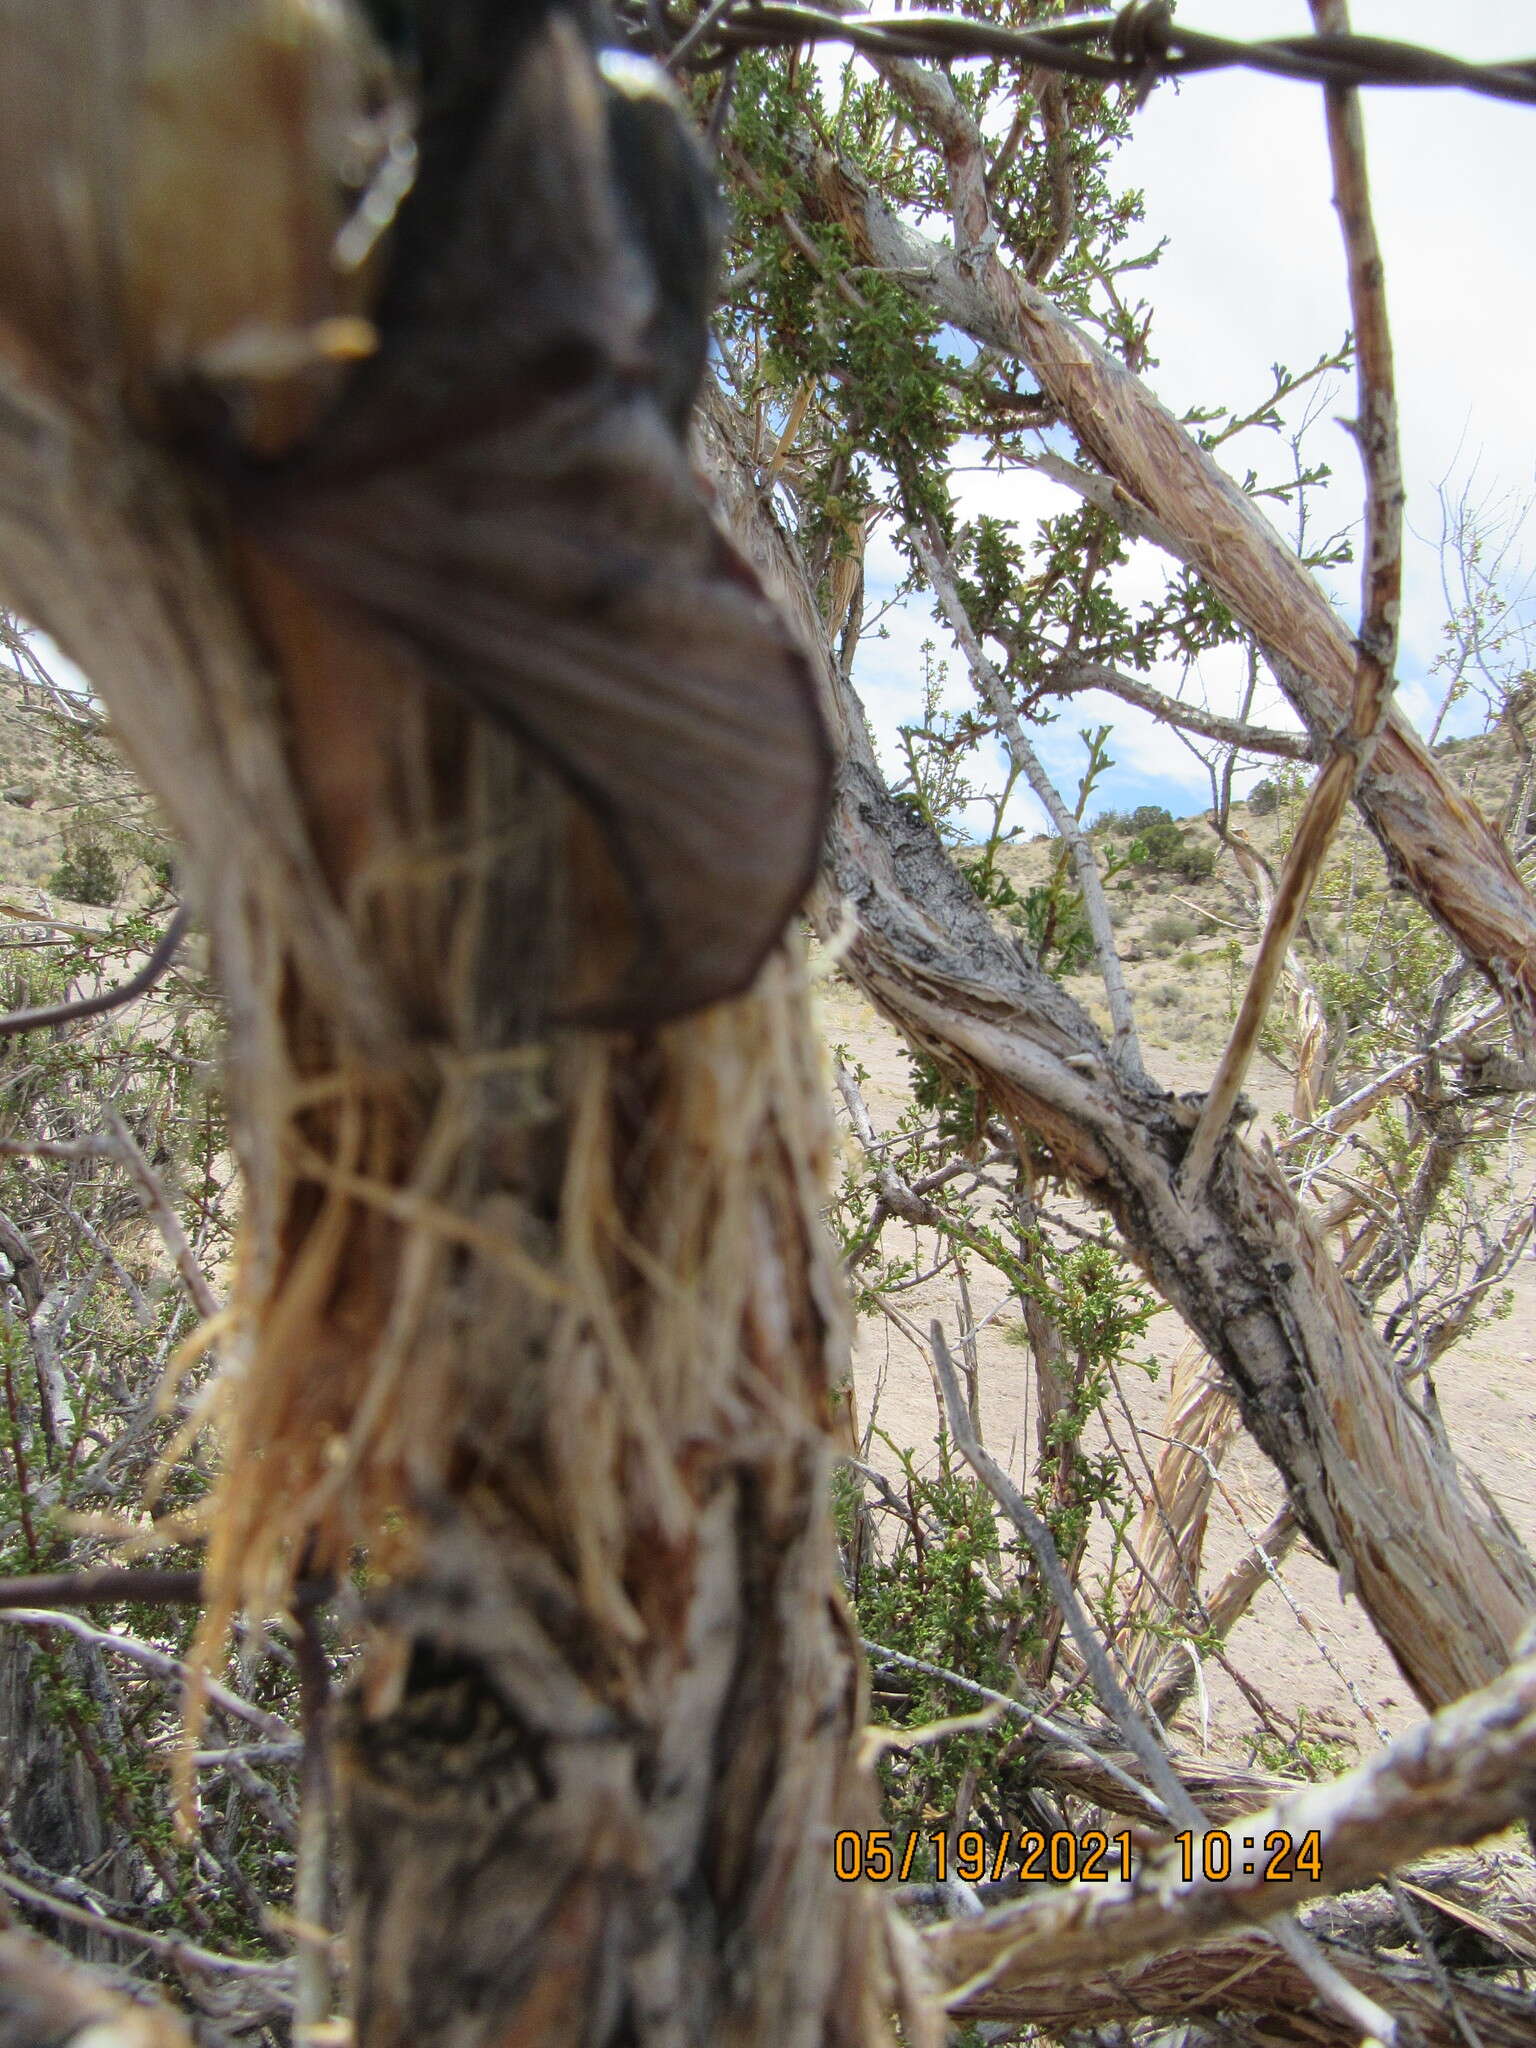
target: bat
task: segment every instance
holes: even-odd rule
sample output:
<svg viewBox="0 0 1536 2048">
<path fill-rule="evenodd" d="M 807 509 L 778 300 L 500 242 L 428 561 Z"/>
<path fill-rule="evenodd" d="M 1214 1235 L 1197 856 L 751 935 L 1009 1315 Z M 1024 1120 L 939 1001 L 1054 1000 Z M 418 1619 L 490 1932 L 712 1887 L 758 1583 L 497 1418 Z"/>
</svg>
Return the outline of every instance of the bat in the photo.
<svg viewBox="0 0 1536 2048">
<path fill-rule="evenodd" d="M 598 16 L 565 0 L 448 0 L 392 13 L 414 24 L 421 86 L 416 175 L 394 221 L 374 322 L 379 345 L 296 447 L 226 469 L 229 504 L 243 544 L 269 556 L 333 613 L 381 639 L 409 671 L 511 729 L 561 775 L 598 822 L 630 898 L 634 954 L 615 989 L 583 1011 L 583 1022 L 642 1029 L 734 994 L 749 985 L 813 878 L 830 794 L 831 758 L 809 666 L 747 566 L 716 528 L 686 454 L 686 424 L 705 366 L 718 230 L 714 184 L 684 116 L 653 66 L 602 43 Z"/>
</svg>

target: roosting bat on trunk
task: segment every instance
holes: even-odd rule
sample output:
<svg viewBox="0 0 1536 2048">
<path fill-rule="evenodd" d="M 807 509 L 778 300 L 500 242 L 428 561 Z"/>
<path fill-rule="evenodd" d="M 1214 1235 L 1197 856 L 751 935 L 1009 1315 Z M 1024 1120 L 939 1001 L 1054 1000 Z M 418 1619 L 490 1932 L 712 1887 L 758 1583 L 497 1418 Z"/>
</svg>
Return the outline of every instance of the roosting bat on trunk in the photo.
<svg viewBox="0 0 1536 2048">
<path fill-rule="evenodd" d="M 813 876 L 830 782 L 830 755 L 807 666 L 749 570 L 714 527 L 685 453 L 686 422 L 704 365 L 718 204 L 700 151 L 655 67 L 601 44 L 598 18 L 580 6 L 449 2 L 418 9 L 420 92 L 416 175 L 390 230 L 374 352 L 300 443 L 267 460 L 243 450 L 218 468 L 241 545 L 294 579 L 335 618 L 386 643 L 392 660 L 511 726 L 564 776 L 597 818 L 632 903 L 633 954 L 617 985 L 581 1009 L 587 1022 L 644 1027 L 744 989 Z"/>
</svg>

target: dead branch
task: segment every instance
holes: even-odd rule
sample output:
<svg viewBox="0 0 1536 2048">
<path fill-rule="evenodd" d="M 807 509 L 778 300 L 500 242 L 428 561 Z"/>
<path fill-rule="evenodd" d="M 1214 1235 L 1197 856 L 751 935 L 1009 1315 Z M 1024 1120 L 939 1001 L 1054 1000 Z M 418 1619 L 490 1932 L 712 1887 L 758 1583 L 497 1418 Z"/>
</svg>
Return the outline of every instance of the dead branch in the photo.
<svg viewBox="0 0 1536 2048">
<path fill-rule="evenodd" d="M 1032 1979 L 999 1990 L 983 1985 L 954 2004 L 957 2016 L 1015 2024 L 1030 2023 L 1055 2031 L 1151 2018 L 1214 2021 L 1220 2040 L 1256 2038 L 1280 2048 L 1360 2048 L 1359 2032 L 1318 2004 L 1303 1976 L 1260 1930 L 1252 1930 L 1132 1966 L 1068 1977 Z M 1440 1978 L 1426 1964 L 1333 1948 L 1335 1967 L 1364 1995 L 1392 2015 L 1406 2037 L 1425 2048 L 1466 2048 L 1466 2038 L 1447 2008 Z M 1525 2048 L 1530 2038 L 1530 2004 L 1525 1992 L 1461 1979 L 1454 1993 L 1482 2048 Z M 1247 2014 L 1263 2022 L 1258 2037 L 1235 2033 L 1233 2019 Z"/>
<path fill-rule="evenodd" d="M 937 599 L 971 670 L 978 691 L 996 721 L 1010 755 L 1023 772 L 1070 853 L 1105 990 L 1112 1023 L 1114 1057 L 1133 1076 L 1144 1075 L 1132 1008 L 1091 839 L 1055 788 L 1031 744 L 1004 681 L 988 657 L 961 598 L 952 563 L 936 523 L 930 520 L 923 531 L 912 530 L 912 542 Z"/>
<path fill-rule="evenodd" d="M 1312 1896 L 1351 1890 L 1375 1882 L 1382 1873 L 1439 1848 L 1474 1842 L 1522 1817 L 1536 1760 L 1536 1656 L 1527 1656 L 1492 1685 L 1437 1714 L 1383 1753 L 1331 1783 L 1307 1788 L 1211 1834 L 1226 1839 L 1207 1865 L 1205 1847 L 1196 1836 L 1187 1880 L 1180 1846 L 1156 1852 L 1129 1881 L 1064 1886 L 927 1936 L 926 1949 L 957 2005 L 968 2011 L 977 1995 L 1098 1976 L 1108 1967 L 1189 1945 L 1246 1922 L 1267 1921 Z M 1316 1834 L 1322 1878 L 1299 1871 L 1285 1884 L 1265 1880 L 1275 1835 L 1296 1846 Z M 1203 1874 L 1207 1867 L 1227 1868 L 1231 1875 L 1217 1882 Z"/>
<path fill-rule="evenodd" d="M 1327 1059 L 1328 1022 L 1321 998 L 1295 944 L 1286 946 L 1283 969 L 1294 991 L 1298 1040 L 1296 1072 L 1293 1085 L 1292 1116 L 1305 1123 L 1315 1115 L 1319 1081 Z M 1246 834 L 1228 824 L 1224 830 L 1217 826 L 1224 843 L 1232 853 L 1258 907 L 1259 915 L 1267 931 L 1275 915 L 1276 885 L 1272 868 Z M 1306 930 L 1304 914 L 1300 928 Z"/>
<path fill-rule="evenodd" d="M 862 1645 L 876 1667 L 915 1671 L 949 1685 L 966 1694 L 982 1700 L 1021 1723 L 1071 1759 L 1061 1767 L 1068 1782 L 1075 1782 L 1074 1772 L 1085 1772 L 1084 1782 L 1113 1786 L 1116 1798 L 1132 1802 L 1124 1809 L 1166 1825 L 1170 1817 L 1161 1801 L 1110 1755 L 1087 1729 L 1076 1729 L 1058 1717 L 1043 1715 L 1025 1703 L 931 1662 L 865 1639 Z"/>
<path fill-rule="evenodd" d="M 995 248 L 957 235 L 953 250 L 929 239 L 898 216 L 848 163 L 807 143 L 802 153 L 804 184 L 813 204 L 847 226 L 861 257 L 887 271 L 945 319 L 983 344 L 1023 359 L 1072 428 L 1086 454 L 1106 472 L 1111 498 L 1146 535 L 1166 534 L 1177 557 L 1198 570 L 1257 638 L 1307 729 L 1327 743 L 1351 713 L 1357 674 L 1356 650 L 1320 590 L 1264 516 L 1135 376 L 1097 347 L 1047 296 L 1005 265 Z M 1454 788 L 1404 720 L 1391 716 L 1358 792 L 1360 807 L 1397 873 L 1525 1018 L 1536 1013 L 1536 906 L 1500 838 Z"/>
<path fill-rule="evenodd" d="M 182 1224 L 155 1170 L 118 1112 L 110 1109 L 107 1118 L 113 1144 L 136 1185 L 142 1205 L 159 1232 L 187 1292 L 199 1315 L 208 1321 L 219 1314 L 221 1306 L 199 1264 Z"/>
<path fill-rule="evenodd" d="M 1380 256 L 1370 209 L 1360 113 L 1353 91 L 1330 86 L 1326 96 L 1336 199 L 1345 241 L 1356 348 L 1359 417 L 1355 429 L 1366 477 L 1365 556 L 1357 665 L 1348 718 L 1340 730 L 1333 757 L 1315 782 L 1297 829 L 1233 1031 L 1223 1052 L 1183 1167 L 1185 1185 L 1193 1189 L 1205 1178 L 1232 1113 L 1306 903 L 1335 831 L 1380 735 L 1390 707 L 1402 576 L 1402 478 L 1398 447 L 1392 355 Z M 1340 32 L 1348 22 L 1345 0 L 1313 0 L 1314 18 Z"/>
<path fill-rule="evenodd" d="M 190 926 L 191 914 L 188 906 L 179 906 L 141 969 L 126 981 L 110 989 L 91 995 L 0 1016 L 0 1036 L 12 1036 L 66 1022 L 95 1017 L 124 1006 L 150 991 L 165 976 Z"/>
<path fill-rule="evenodd" d="M 1162 723 L 1209 738 L 1240 751 L 1298 761 L 1315 759 L 1317 745 L 1308 734 L 1254 726 L 1167 695 L 1137 677 L 1104 664 L 1074 658 L 1042 669 L 1031 688 L 1047 699 L 1099 689 L 1143 710 Z"/>
<path fill-rule="evenodd" d="M 1208 1631 L 1217 1642 L 1224 1641 L 1247 1611 L 1264 1585 L 1272 1582 L 1274 1568 L 1281 1564 L 1299 1537 L 1300 1529 L 1294 1510 L 1288 1501 L 1216 1586 L 1204 1597 Z M 1160 1719 L 1169 1720 L 1178 1710 L 1193 1683 L 1193 1669 L 1186 1660 L 1181 1668 L 1175 1664 L 1152 1693 L 1152 1706 Z"/>
<path fill-rule="evenodd" d="M 63 1573 L 0 1578 L 0 1610 L 21 1607 L 75 1607 L 123 1602 L 178 1605 L 199 1603 L 203 1594 L 201 1572 L 123 1566 L 104 1566 Z"/>
<path fill-rule="evenodd" d="M 181 1686 L 192 1683 L 196 1674 L 186 1662 L 131 1635 L 98 1628 L 71 1612 L 11 1607 L 0 1610 L 0 1625 L 59 1630 L 84 1642 L 123 1656 L 157 1676 Z M 298 1732 L 280 1715 L 249 1701 L 211 1677 L 201 1680 L 211 1705 L 249 1724 L 265 1736 L 284 1742 L 298 1739 Z"/>
<path fill-rule="evenodd" d="M 1117 1077 L 1100 1035 L 1068 995 L 1003 941 L 932 835 L 895 806 L 881 781 L 859 707 L 818 646 L 816 609 L 795 550 L 766 505 L 739 485 L 731 414 L 718 392 L 707 397 L 712 473 L 741 541 L 784 597 L 818 659 L 844 753 L 826 888 L 816 914 L 875 1005 L 931 1056 L 977 1083 L 1006 1118 L 1035 1134 L 1085 1197 L 1109 1210 L 1153 1280 L 1231 1375 L 1248 1426 L 1285 1475 L 1305 1528 L 1350 1580 L 1421 1700 L 1439 1705 L 1500 1672 L 1536 1600 L 1536 1571 L 1501 1518 L 1462 1487 L 1449 1448 L 1403 1396 L 1394 1367 L 1278 1169 L 1233 1140 L 1194 1210 L 1173 1184 L 1194 1118 L 1183 1104 Z"/>
<path fill-rule="evenodd" d="M 1478 1009 L 1430 1045 L 1382 1071 L 1333 1104 L 1323 1116 L 1288 1135 L 1277 1149 L 1285 1157 L 1319 1138 L 1340 1135 L 1365 1119 L 1384 1100 L 1408 1087 L 1426 1062 L 1463 1045 L 1503 1013 L 1503 1001 L 1496 1001 Z"/>
</svg>

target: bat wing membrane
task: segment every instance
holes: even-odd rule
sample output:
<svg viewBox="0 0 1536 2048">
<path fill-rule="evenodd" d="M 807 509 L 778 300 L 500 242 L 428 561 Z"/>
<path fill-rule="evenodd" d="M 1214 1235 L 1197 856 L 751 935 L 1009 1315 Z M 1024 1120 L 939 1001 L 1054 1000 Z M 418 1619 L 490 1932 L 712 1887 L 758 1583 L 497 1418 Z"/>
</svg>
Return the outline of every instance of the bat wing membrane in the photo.
<svg viewBox="0 0 1536 2048">
<path fill-rule="evenodd" d="M 815 870 L 830 781 L 829 752 L 807 663 L 745 566 L 714 527 L 683 449 L 678 419 L 702 355 L 708 241 L 684 261 L 714 200 L 692 136 L 664 93 L 640 123 L 621 116 L 585 31 L 555 10 L 530 35 L 467 157 L 459 130 L 424 130 L 424 183 L 402 210 L 401 253 L 380 305 L 381 350 L 298 461 L 256 483 L 239 510 L 247 538 L 282 561 L 323 602 L 348 606 L 427 682 L 459 693 L 538 748 L 593 808 L 634 902 L 637 944 L 628 980 L 602 1008 L 609 1021 L 653 1022 L 743 989 L 793 912 Z"/>
<path fill-rule="evenodd" d="M 599 405 L 587 433 L 542 419 L 536 434 L 514 429 L 302 497 L 269 530 L 265 543 L 316 589 L 350 604 L 426 680 L 452 689 L 516 730 L 561 772 L 592 807 L 633 896 L 637 926 L 634 966 L 597 1021 L 654 1022 L 744 989 L 799 903 L 815 871 L 830 780 L 829 751 L 806 658 L 707 514 L 677 442 L 643 397 Z"/>
</svg>

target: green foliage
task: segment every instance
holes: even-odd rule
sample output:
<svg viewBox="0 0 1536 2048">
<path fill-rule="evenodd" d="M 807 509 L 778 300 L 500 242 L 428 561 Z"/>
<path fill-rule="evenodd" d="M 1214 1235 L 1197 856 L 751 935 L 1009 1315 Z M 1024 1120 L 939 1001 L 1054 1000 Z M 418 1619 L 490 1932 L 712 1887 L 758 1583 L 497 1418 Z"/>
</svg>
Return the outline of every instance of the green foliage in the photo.
<svg viewBox="0 0 1536 2048">
<path fill-rule="evenodd" d="M 858 1627 L 869 1640 L 1002 1692 L 1015 1689 L 1012 1649 L 1039 1610 L 1028 1589 L 1010 1577 L 990 1498 L 975 1480 L 954 1470 L 945 1438 L 939 1437 L 937 1472 L 921 1474 L 912 1452 L 885 1440 L 901 1469 L 896 1490 L 906 1509 L 888 1553 L 873 1550 L 852 1590 Z M 899 1841 L 912 1832 L 925 1836 L 952 1815 L 961 1780 L 973 1776 L 984 1801 L 998 1782 L 998 1738 L 990 1730 L 887 1756 L 880 1765 L 886 1821 Z M 941 1680 L 889 1666 L 876 1672 L 874 1715 L 877 1722 L 918 1725 L 956 1713 L 956 1692 Z M 852 1536 L 852 1502 L 844 1502 L 841 1532 L 846 1543 Z M 912 1874 L 929 1876 L 932 1863 L 925 1843 Z"/>
<path fill-rule="evenodd" d="M 1363 1075 L 1383 1059 L 1406 1052 L 1434 1000 L 1434 992 L 1454 958 L 1453 944 L 1415 901 L 1398 895 L 1383 898 L 1363 895 L 1344 913 L 1341 950 L 1313 959 L 1310 970 L 1332 1028 L 1340 1039 L 1335 1071 L 1341 1086 Z"/>
<path fill-rule="evenodd" d="M 837 1487 L 836 1507 L 845 1556 L 855 1559 L 850 1586 L 860 1632 L 875 1643 L 1012 1696 L 1043 1677 L 1054 1616 L 1028 1549 L 1000 1526 L 991 1499 L 954 1460 L 942 1429 L 933 1456 L 920 1464 L 912 1450 L 880 1435 L 899 1477 L 874 1506 L 845 1481 Z M 1118 1368 L 1156 1369 L 1139 1352 L 1156 1305 L 1108 1237 L 1061 1245 L 1035 1229 L 1007 1257 L 1005 1269 L 1019 1299 L 1030 1299 L 1054 1321 L 1067 1367 L 1032 1494 L 1064 1558 L 1080 1558 L 1095 1513 L 1107 1516 L 1113 1534 L 1110 1571 L 1097 1604 L 1112 1616 L 1114 1575 L 1128 1513 L 1118 1461 L 1112 1453 L 1089 1454 L 1081 1441 Z M 962 1782 L 970 1789 L 972 1825 L 1017 1828 L 1029 1777 L 990 1731 L 889 1755 L 882 1767 L 887 1819 L 899 1841 L 911 1829 L 925 1837 L 951 1817 Z M 875 1718 L 907 1726 L 943 1719 L 968 1704 L 939 1678 L 876 1665 Z M 976 1227 L 969 1242 L 975 1256 L 996 1256 L 1002 1248 Z M 1008 1334 L 1027 1346 L 1027 1326 L 1021 1321 Z M 925 1847 L 913 1873 L 928 1871 Z"/>
<path fill-rule="evenodd" d="M 65 831 L 63 857 L 49 878 L 48 886 L 55 893 L 73 902 L 100 907 L 112 907 L 121 899 L 122 877 L 104 841 L 87 825 L 76 824 Z"/>
<path fill-rule="evenodd" d="M 943 1140 L 966 1146 L 973 1144 L 984 1121 L 983 1100 L 974 1086 L 960 1080 L 927 1055 L 909 1047 L 904 1052 L 912 1070 L 912 1099 L 917 1110 L 936 1119 L 936 1130 Z"/>
<path fill-rule="evenodd" d="M 1132 856 L 1142 865 L 1155 870 L 1173 871 L 1184 849 L 1185 837 L 1183 830 L 1170 819 L 1164 819 L 1140 830 Z"/>
<path fill-rule="evenodd" d="M 1001 1593 L 1003 1551 L 991 1498 L 964 1468 L 954 1469 L 946 1436 L 938 1439 L 938 1471 L 927 1475 L 919 1471 L 915 1453 L 881 1436 L 902 1471 L 898 1487 L 909 1513 L 889 1555 L 873 1562 L 856 1589 L 861 1629 L 883 1645 L 938 1664 L 983 1683 L 1005 1688 L 1013 1674 L 998 1641 L 1006 1618 L 1025 1612 L 1018 1589 Z"/>
<path fill-rule="evenodd" d="M 1247 798 L 1248 807 L 1255 816 L 1271 816 L 1281 812 L 1292 814 L 1290 822 L 1294 827 L 1294 815 L 1299 809 L 1307 794 L 1308 780 L 1299 765 L 1285 765 L 1254 785 Z"/>
<path fill-rule="evenodd" d="M 1159 1306 L 1154 1295 L 1130 1272 L 1117 1245 L 1104 1235 L 1059 1249 L 1041 1232 L 1034 1238 L 1044 1277 L 1035 1284 L 1043 1305 L 1049 1308 L 1070 1348 L 1097 1374 L 1112 1365 L 1133 1362 L 1155 1378 L 1157 1366 L 1149 1359 L 1130 1360 L 1132 1348 L 1141 1342 Z"/>
<path fill-rule="evenodd" d="M 981 903 L 990 910 L 1007 915 L 1011 922 L 1018 923 L 1025 917 L 1024 904 L 1010 879 L 996 863 L 995 848 L 988 847 L 975 857 L 957 857 L 956 865 Z"/>
<path fill-rule="evenodd" d="M 1146 826 L 1136 825 L 1136 820 L 1149 815 L 1149 808 L 1133 814 L 1132 822 L 1138 835 L 1131 847 L 1130 861 L 1154 872 L 1168 873 L 1189 881 L 1208 880 L 1216 868 L 1216 851 L 1210 844 L 1191 837 L 1187 829 L 1177 823 L 1165 812 L 1157 813 Z"/>
<path fill-rule="evenodd" d="M 947 664 L 937 658 L 934 642 L 925 641 L 922 648 L 922 712 L 919 722 L 902 725 L 897 731 L 904 771 L 892 790 L 897 800 L 952 845 L 962 836 L 964 811 L 977 797 L 965 768 L 975 738 L 974 720 L 969 713 L 953 714 L 941 702 L 948 675 Z"/>
<path fill-rule="evenodd" d="M 1129 823 L 1132 832 L 1143 836 L 1161 830 L 1174 827 L 1174 820 L 1165 807 L 1150 806 L 1140 806 L 1130 814 Z"/>
<path fill-rule="evenodd" d="M 750 281 L 721 317 L 727 334 L 761 334 L 761 375 L 785 391 L 810 382 L 817 391 L 824 429 L 820 460 L 804 485 L 815 532 L 845 531 L 850 514 L 866 501 L 871 462 L 898 479 L 911 507 L 948 524 L 947 455 L 960 425 L 947 368 L 937 345 L 941 324 L 902 283 L 860 263 L 843 229 L 797 207 L 800 221 L 793 233 L 784 224 L 804 173 L 796 140 L 825 120 L 818 74 L 785 55 L 756 53 L 742 58 L 734 100 L 732 143 L 751 173 L 731 184 L 736 269 Z M 865 145 L 888 179 L 917 196 L 888 145 L 879 103 L 849 78 L 844 90 L 844 135 Z"/>
<path fill-rule="evenodd" d="M 1060 880 L 1028 890 L 1023 904 L 1025 939 L 1046 971 L 1056 978 L 1077 972 L 1094 958 L 1094 943 L 1080 889 L 1065 887 Z"/>
<path fill-rule="evenodd" d="M 1289 1738 L 1267 1732 L 1256 1736 L 1250 1746 L 1250 1763 L 1276 1775 L 1302 1778 L 1316 1782 L 1330 1782 L 1352 1767 L 1357 1759 L 1357 1747 L 1353 1743 L 1308 1732 L 1306 1709 L 1299 1709 L 1296 1733 Z"/>
<path fill-rule="evenodd" d="M 1200 933 L 1200 925 L 1194 917 L 1180 911 L 1170 911 L 1158 914 L 1147 926 L 1147 938 L 1160 952 L 1169 953 Z"/>
<path fill-rule="evenodd" d="M 116 1528 L 139 1510 L 148 1478 L 172 1446 L 211 1369 L 205 1362 L 189 1368 L 167 1413 L 155 1401 L 161 1371 L 198 1323 L 160 1229 L 147 1218 L 139 1176 L 113 1148 L 109 1107 L 141 1152 L 194 1256 L 218 1284 L 234 1231 L 229 1144 L 213 1070 L 219 1025 L 186 957 L 161 986 L 114 1014 L 0 1040 L 6 1135 L 19 1148 L 0 1160 L 0 1209 L 30 1256 L 47 1312 L 27 1322 L 9 1289 L 0 1305 L 0 1573 L 69 1569 L 105 1560 L 96 1525 Z M 290 1889 L 286 1842 L 259 1808 L 228 1802 L 220 1843 L 246 1888 L 172 1839 L 165 1760 L 180 1723 L 179 1687 L 162 1674 L 59 1638 L 32 1658 L 25 1673 L 39 1717 L 55 1729 L 61 1757 L 78 1760 L 119 1873 L 143 1872 L 121 1907 L 148 1931 L 195 1931 L 234 1951 L 270 1956 L 276 1945 L 252 1899 L 281 1904 Z M 98 932 L 42 920 L 32 945 L 0 956 L 0 1007 L 28 1008 L 131 974 L 164 929 L 164 915 L 132 911 Z M 128 868 L 164 849 L 132 790 L 108 802 L 90 793 L 66 830 L 53 886 L 76 901 L 113 902 Z M 173 1659 L 185 1655 L 193 1614 L 149 1603 L 92 1614 Z M 206 1456 L 178 1458 L 160 1488 L 156 1512 L 170 1517 L 195 1509 L 208 1488 Z M 293 1683 L 281 1667 L 256 1659 L 236 1683 L 294 1712 Z M 69 753 L 88 789 L 110 776 L 76 734 Z M 195 1567 L 198 1551 L 166 1547 L 157 1564 Z M 277 1764 L 275 1789 L 292 1793 L 292 1765 Z M 73 1156 L 80 1139 L 106 1143 Z"/>
<path fill-rule="evenodd" d="M 1226 971 L 1228 1023 L 1235 1021 L 1245 982 L 1242 941 L 1234 937 L 1227 940 L 1220 950 Z"/>
</svg>

